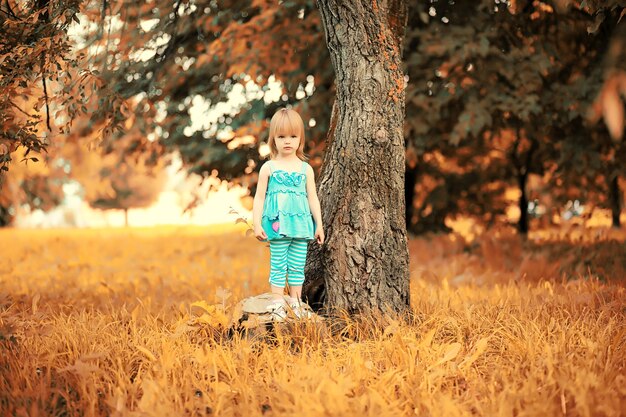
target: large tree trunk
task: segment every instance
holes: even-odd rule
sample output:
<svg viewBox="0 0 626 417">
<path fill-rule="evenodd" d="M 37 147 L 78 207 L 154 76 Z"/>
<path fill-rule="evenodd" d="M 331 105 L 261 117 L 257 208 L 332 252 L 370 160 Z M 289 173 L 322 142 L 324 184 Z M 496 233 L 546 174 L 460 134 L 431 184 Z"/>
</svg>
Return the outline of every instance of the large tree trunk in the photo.
<svg viewBox="0 0 626 417">
<path fill-rule="evenodd" d="M 323 294 L 320 287 L 324 281 L 327 307 L 332 311 L 344 309 L 350 312 L 378 310 L 389 311 L 403 311 L 409 306 L 409 276 L 404 194 L 405 151 L 403 133 L 405 82 L 401 66 L 401 53 L 407 13 L 406 1 L 319 0 L 318 4 L 336 77 L 337 87 L 336 115 L 331 122 L 331 131 L 318 186 L 327 241 L 322 248 L 312 245 L 306 271 L 305 296 L 314 306 L 318 300 L 312 298 Z"/>
</svg>

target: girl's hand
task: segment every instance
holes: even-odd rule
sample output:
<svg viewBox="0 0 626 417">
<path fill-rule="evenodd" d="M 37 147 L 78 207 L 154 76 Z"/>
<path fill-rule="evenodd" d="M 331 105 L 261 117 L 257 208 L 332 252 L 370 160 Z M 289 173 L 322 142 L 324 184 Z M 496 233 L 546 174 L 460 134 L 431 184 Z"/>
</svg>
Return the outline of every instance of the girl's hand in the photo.
<svg viewBox="0 0 626 417">
<path fill-rule="evenodd" d="M 254 231 L 255 236 L 259 241 L 263 241 L 267 239 L 267 236 L 265 232 L 261 226 L 255 226 Z"/>
<path fill-rule="evenodd" d="M 315 238 L 318 244 L 321 245 L 323 244 L 325 239 L 325 235 L 322 227 L 318 227 L 316 230 L 315 234 Z"/>
</svg>

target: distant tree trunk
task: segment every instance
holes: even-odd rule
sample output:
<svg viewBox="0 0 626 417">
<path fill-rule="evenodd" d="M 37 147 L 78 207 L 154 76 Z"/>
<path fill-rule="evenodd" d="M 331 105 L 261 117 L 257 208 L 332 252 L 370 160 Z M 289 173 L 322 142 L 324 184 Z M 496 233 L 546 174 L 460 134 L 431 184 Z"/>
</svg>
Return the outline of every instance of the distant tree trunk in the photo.
<svg viewBox="0 0 626 417">
<path fill-rule="evenodd" d="M 407 0 L 365 1 L 318 0 L 318 4 L 336 77 L 337 89 L 337 119 L 331 122 L 331 132 L 319 181 L 319 192 L 327 240 L 322 249 L 313 244 L 306 270 L 305 297 L 313 304 L 319 301 L 311 298 L 324 292 L 318 289 L 322 279 L 326 288 L 326 306 L 332 311 L 344 309 L 350 312 L 377 310 L 403 311 L 409 306 L 409 278 L 404 196 L 405 151 L 403 133 L 405 82 L 402 69 L 401 54 L 407 15 Z"/>
<path fill-rule="evenodd" d="M 615 175 L 611 180 L 609 186 L 609 196 L 612 215 L 612 227 L 617 228 L 621 227 L 620 219 L 621 209 L 621 194 L 619 186 L 619 176 Z"/>
<path fill-rule="evenodd" d="M 0 204 L 0 227 L 7 227 L 11 225 L 13 221 L 14 217 L 11 213 L 10 210 L 10 205 L 9 207 L 1 206 Z"/>
<path fill-rule="evenodd" d="M 511 157 L 513 165 L 515 168 L 515 173 L 520 191 L 520 197 L 518 203 L 520 214 L 520 218 L 518 222 L 518 230 L 522 235 L 527 236 L 529 230 L 528 199 L 526 189 L 528 176 L 531 171 L 533 162 L 533 156 L 538 147 L 538 141 L 531 137 L 527 138 L 531 143 L 522 160 L 522 156 L 524 152 L 520 150 L 523 140 L 520 127 L 516 128 L 516 138 Z"/>
<path fill-rule="evenodd" d="M 415 187 L 417 179 L 418 170 L 417 165 L 412 168 L 408 166 L 406 167 L 405 176 L 405 204 L 406 206 L 405 211 L 406 227 L 408 231 L 412 226 L 412 221 L 415 211 L 413 204 L 415 193 Z"/>
<path fill-rule="evenodd" d="M 453 232 L 451 228 L 445 224 L 445 221 L 447 214 L 444 210 L 438 210 L 432 212 L 426 216 L 422 217 L 419 217 L 418 221 L 411 227 L 410 231 L 415 234 L 418 235 L 429 233 L 446 234 Z"/>
<path fill-rule="evenodd" d="M 521 193 L 520 194 L 519 202 L 520 218 L 518 224 L 518 229 L 521 234 L 527 235 L 529 230 L 528 215 L 528 200 L 526 192 L 526 186 L 528 174 L 525 172 L 517 175 L 518 185 Z"/>
<path fill-rule="evenodd" d="M 125 208 L 123 209 L 124 213 L 125 227 L 129 227 L 128 214 L 129 209 L 127 208 Z"/>
</svg>

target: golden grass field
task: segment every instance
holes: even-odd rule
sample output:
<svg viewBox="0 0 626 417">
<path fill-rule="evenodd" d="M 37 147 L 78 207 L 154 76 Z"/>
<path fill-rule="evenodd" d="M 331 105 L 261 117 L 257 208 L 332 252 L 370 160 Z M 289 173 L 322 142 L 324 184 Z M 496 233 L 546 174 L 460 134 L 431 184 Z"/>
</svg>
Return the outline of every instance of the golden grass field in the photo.
<svg viewBox="0 0 626 417">
<path fill-rule="evenodd" d="M 0 230 L 0 415 L 7 416 L 424 416 L 626 416 L 626 253 L 623 232 L 571 230 L 564 234 L 535 233 L 526 243 L 508 231 L 490 232 L 467 245 L 458 235 L 410 240 L 412 316 L 408 317 L 336 318 L 321 324 L 301 322 L 279 330 L 272 339 L 229 336 L 227 329 L 233 307 L 242 298 L 267 291 L 268 249 L 235 227 L 212 228 L 162 227 L 150 229 L 74 230 Z"/>
</svg>

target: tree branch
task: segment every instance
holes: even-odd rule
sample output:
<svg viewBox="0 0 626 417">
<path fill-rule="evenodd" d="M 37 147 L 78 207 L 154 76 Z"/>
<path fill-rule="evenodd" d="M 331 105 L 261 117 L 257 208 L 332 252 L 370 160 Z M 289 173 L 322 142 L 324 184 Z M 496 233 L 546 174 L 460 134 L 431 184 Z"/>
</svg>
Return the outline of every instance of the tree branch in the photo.
<svg viewBox="0 0 626 417">
<path fill-rule="evenodd" d="M 46 125 L 50 133 L 52 130 L 50 122 L 50 118 L 49 99 L 47 89 L 45 66 L 46 64 L 46 57 L 45 52 L 42 52 L 41 57 L 41 70 L 42 80 L 44 95 L 46 110 Z M 39 16 L 39 21 L 45 24 L 50 23 L 50 18 L 48 9 L 50 4 L 50 0 L 38 0 L 37 3 L 38 11 L 45 10 Z"/>
<path fill-rule="evenodd" d="M 29 117 L 33 117 L 32 116 L 20 108 L 19 106 L 9 99 L 8 102 L 14 107 L 18 110 L 25 115 Z"/>
<path fill-rule="evenodd" d="M 177 39 L 177 32 L 178 10 L 181 4 L 181 0 L 177 0 L 174 6 L 174 16 L 171 22 L 173 25 L 173 30 L 171 36 L 165 49 L 162 54 L 157 54 L 152 58 L 155 62 L 159 62 L 161 65 L 155 68 L 153 75 L 150 80 L 149 84 L 152 85 L 157 79 L 157 74 L 164 66 L 165 60 L 167 59 L 168 55 L 174 48 L 179 39 Z M 171 23 L 167 23 L 166 26 L 170 24 Z"/>
<path fill-rule="evenodd" d="M 50 116 L 49 103 L 48 96 L 46 79 L 45 75 L 45 71 L 43 71 L 43 65 L 45 65 L 45 57 L 42 53 L 42 81 L 45 101 L 46 111 L 46 125 L 49 131 L 51 132 L 52 130 L 50 122 Z"/>
<path fill-rule="evenodd" d="M 174 27 L 173 32 L 166 48 L 161 56 L 163 62 L 167 57 L 168 53 L 174 48 L 175 44 L 175 39 L 177 35 L 177 27 L 176 29 L 179 13 L 178 15 L 178 10 L 180 6 L 182 0 L 177 0 L 174 7 L 174 17 L 172 23 Z"/>
<path fill-rule="evenodd" d="M 104 20 L 106 16 L 107 0 L 103 0 L 103 3 L 101 11 L 101 23 L 104 23 Z"/>
<path fill-rule="evenodd" d="M 8 12 L 7 14 L 21 21 L 22 19 L 17 16 L 13 11 L 10 5 L 9 0 L 6 0 L 6 4 Z"/>
<path fill-rule="evenodd" d="M 10 17 L 12 17 L 11 14 L 10 14 L 5 10 L 2 8 L 0 8 L 0 13 L 2 13 L 7 16 Z"/>
</svg>

